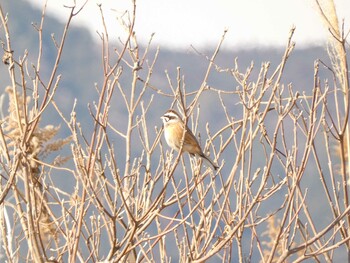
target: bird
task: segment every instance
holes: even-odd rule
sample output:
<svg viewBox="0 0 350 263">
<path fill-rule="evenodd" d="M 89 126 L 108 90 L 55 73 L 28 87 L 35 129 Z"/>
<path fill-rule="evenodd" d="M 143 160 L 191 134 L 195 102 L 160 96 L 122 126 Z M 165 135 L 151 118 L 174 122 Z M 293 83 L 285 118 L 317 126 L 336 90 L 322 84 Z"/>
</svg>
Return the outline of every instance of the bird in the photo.
<svg viewBox="0 0 350 263">
<path fill-rule="evenodd" d="M 182 152 L 188 152 L 191 156 L 197 155 L 204 159 L 208 161 L 215 170 L 219 168 L 209 157 L 204 154 L 196 138 L 190 129 L 189 129 L 180 116 L 175 110 L 170 109 L 164 113 L 161 117 L 164 127 L 164 133 L 165 139 L 169 147 L 178 151 L 182 148 Z M 184 137 L 183 146 L 182 141 L 184 129 L 186 130 Z"/>
</svg>

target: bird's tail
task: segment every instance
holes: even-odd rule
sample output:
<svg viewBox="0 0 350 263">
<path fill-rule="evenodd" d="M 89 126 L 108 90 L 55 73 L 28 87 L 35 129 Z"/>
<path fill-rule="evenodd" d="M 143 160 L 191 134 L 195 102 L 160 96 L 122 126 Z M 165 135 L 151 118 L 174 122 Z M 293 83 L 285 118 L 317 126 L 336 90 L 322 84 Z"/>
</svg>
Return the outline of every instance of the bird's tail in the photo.
<svg viewBox="0 0 350 263">
<path fill-rule="evenodd" d="M 220 167 L 214 163 L 210 158 L 203 153 L 199 156 L 201 157 L 207 161 L 208 161 L 215 171 Z"/>
</svg>

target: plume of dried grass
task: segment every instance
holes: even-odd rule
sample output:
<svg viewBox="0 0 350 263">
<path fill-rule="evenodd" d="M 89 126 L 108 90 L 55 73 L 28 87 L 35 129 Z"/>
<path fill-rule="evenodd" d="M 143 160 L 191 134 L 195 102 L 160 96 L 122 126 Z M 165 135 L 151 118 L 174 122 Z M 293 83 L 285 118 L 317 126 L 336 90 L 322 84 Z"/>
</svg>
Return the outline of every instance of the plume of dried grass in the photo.
<svg viewBox="0 0 350 263">
<path fill-rule="evenodd" d="M 32 193 L 32 200 L 26 200 L 32 203 L 35 213 L 34 217 L 37 221 L 36 230 L 39 234 L 42 242 L 45 243 L 52 239 L 57 239 L 57 228 L 55 224 L 51 219 L 50 212 L 47 204 L 48 200 L 41 181 L 42 177 L 42 160 L 49 156 L 49 155 L 58 151 L 71 141 L 71 137 L 60 139 L 54 139 L 60 128 L 59 126 L 48 125 L 42 128 L 38 127 L 32 132 L 30 138 L 26 138 L 27 133 L 25 129 L 30 129 L 27 118 L 32 116 L 27 108 L 31 101 L 30 97 L 25 98 L 18 93 L 14 93 L 12 87 L 7 87 L 6 90 L 9 98 L 8 109 L 8 113 L 2 121 L 2 128 L 5 139 L 6 146 L 11 160 L 18 151 L 22 151 L 24 142 L 26 145 L 26 152 L 22 156 L 23 159 L 19 168 L 24 165 L 29 165 L 30 169 L 29 178 L 33 186 Z M 71 157 L 57 157 L 53 160 L 55 166 L 61 165 Z M 24 174 L 18 171 L 18 176 L 23 179 Z"/>
</svg>

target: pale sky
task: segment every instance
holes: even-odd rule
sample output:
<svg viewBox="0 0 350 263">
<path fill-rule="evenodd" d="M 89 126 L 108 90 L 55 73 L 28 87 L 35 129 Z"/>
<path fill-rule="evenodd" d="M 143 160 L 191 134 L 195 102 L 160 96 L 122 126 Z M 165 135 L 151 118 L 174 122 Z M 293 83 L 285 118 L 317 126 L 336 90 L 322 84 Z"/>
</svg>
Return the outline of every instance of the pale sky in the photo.
<svg viewBox="0 0 350 263">
<path fill-rule="evenodd" d="M 286 44 L 290 29 L 294 25 L 296 29 L 294 40 L 298 46 L 313 45 L 321 45 L 326 38 L 326 30 L 323 26 L 316 10 L 314 0 L 185 0 L 137 0 L 137 7 L 136 26 L 135 31 L 140 43 L 147 43 L 151 34 L 155 32 L 154 43 L 163 47 L 187 49 L 191 45 L 197 47 L 212 46 L 217 44 L 224 30 L 229 29 L 225 41 L 225 47 L 251 47 L 282 46 Z M 131 0 L 89 0 L 82 12 L 74 19 L 73 24 L 83 25 L 89 29 L 94 37 L 98 38 L 96 31 L 102 32 L 102 25 L 100 13 L 97 4 L 101 2 L 110 37 L 116 38 L 124 35 L 117 19 L 127 9 L 131 8 Z M 66 5 L 70 6 L 75 2 L 72 0 L 48 0 L 47 14 L 59 18 L 63 23 L 67 20 L 69 9 L 62 7 Z M 339 19 L 345 19 L 345 29 L 350 30 L 350 0 L 335 0 Z M 41 9 L 45 0 L 26 0 Z M 86 0 L 76 0 L 77 6 L 81 6 Z"/>
</svg>

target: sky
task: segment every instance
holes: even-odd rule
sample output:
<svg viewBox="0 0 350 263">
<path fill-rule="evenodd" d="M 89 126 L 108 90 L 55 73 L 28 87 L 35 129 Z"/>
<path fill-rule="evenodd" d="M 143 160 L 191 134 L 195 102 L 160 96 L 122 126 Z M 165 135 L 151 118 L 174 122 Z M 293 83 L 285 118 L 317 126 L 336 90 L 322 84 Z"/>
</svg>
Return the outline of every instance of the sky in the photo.
<svg viewBox="0 0 350 263">
<path fill-rule="evenodd" d="M 177 49 L 187 49 L 192 45 L 196 47 L 216 46 L 226 28 L 228 30 L 225 38 L 224 47 L 248 47 L 253 48 L 277 46 L 285 46 L 291 29 L 294 25 L 296 29 L 293 39 L 298 46 L 323 45 L 327 38 L 327 31 L 321 22 L 320 17 L 315 7 L 315 0 L 184 0 L 137 0 L 136 25 L 135 30 L 138 41 L 142 44 L 147 43 L 154 32 L 153 43 L 165 47 Z M 97 32 L 103 32 L 102 21 L 98 5 L 101 3 L 110 38 L 123 37 L 124 32 L 118 18 L 127 10 L 131 10 L 131 0 L 88 0 L 86 5 L 72 23 L 78 25 L 86 27 L 94 37 L 98 38 Z M 85 0 L 48 0 L 47 9 L 47 15 L 54 16 L 62 22 L 66 22 L 70 11 L 66 6 L 72 6 L 75 1 L 77 7 L 81 7 Z M 338 15 L 339 19 L 345 19 L 345 29 L 350 30 L 350 0 L 335 0 Z M 44 0 L 27 0 L 37 8 L 42 9 Z"/>
</svg>

